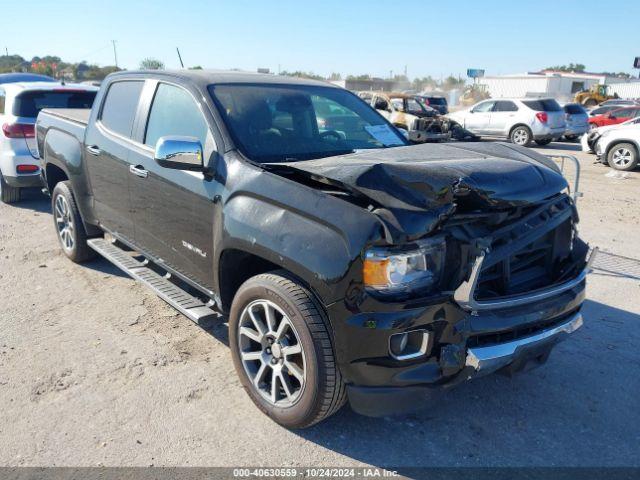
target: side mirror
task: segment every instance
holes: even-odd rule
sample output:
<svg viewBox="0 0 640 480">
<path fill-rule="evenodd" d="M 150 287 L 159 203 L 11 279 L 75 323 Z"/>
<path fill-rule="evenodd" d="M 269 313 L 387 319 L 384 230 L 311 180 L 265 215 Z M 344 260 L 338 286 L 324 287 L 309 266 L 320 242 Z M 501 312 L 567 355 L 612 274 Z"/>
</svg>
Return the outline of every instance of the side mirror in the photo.
<svg viewBox="0 0 640 480">
<path fill-rule="evenodd" d="M 195 171 L 204 171 L 202 148 L 200 141 L 196 137 L 178 136 L 166 136 L 158 139 L 156 145 L 154 157 L 156 162 L 162 167 L 171 169 Z"/>
</svg>

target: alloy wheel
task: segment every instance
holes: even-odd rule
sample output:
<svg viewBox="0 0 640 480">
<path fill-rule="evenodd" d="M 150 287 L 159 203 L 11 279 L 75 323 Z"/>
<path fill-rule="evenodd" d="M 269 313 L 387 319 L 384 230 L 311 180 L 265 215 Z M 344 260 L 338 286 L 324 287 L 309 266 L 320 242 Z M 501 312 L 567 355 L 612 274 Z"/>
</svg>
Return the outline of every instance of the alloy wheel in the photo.
<svg viewBox="0 0 640 480">
<path fill-rule="evenodd" d="M 73 249 L 75 242 L 75 234 L 74 225 L 69 205 L 66 199 L 63 195 L 58 195 L 55 200 L 55 212 L 54 212 L 58 235 L 65 250 L 70 251 Z"/>
<path fill-rule="evenodd" d="M 613 153 L 612 160 L 615 165 L 619 167 L 625 167 L 632 163 L 634 158 L 634 153 L 625 147 L 615 149 Z"/>
<path fill-rule="evenodd" d="M 529 139 L 529 135 L 527 131 L 523 129 L 517 129 L 513 134 L 513 142 L 518 145 L 525 145 L 528 143 Z"/>
<path fill-rule="evenodd" d="M 298 334 L 290 318 L 273 302 L 261 299 L 252 302 L 243 309 L 238 326 L 238 344 L 242 365 L 254 388 L 264 399 L 274 406 L 287 407 L 294 405 L 300 398 L 305 387 L 306 373 L 306 364 L 304 351 Z"/>
</svg>

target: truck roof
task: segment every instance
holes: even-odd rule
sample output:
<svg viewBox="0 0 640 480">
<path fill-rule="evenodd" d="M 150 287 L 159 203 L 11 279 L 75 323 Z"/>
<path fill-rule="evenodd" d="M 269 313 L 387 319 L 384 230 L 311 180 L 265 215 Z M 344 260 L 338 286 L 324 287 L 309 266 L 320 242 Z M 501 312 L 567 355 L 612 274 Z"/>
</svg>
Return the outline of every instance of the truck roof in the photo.
<svg viewBox="0 0 640 480">
<path fill-rule="evenodd" d="M 138 75 L 150 78 L 160 78 L 164 77 L 186 79 L 195 83 L 202 88 L 212 84 L 237 83 L 283 84 L 308 85 L 322 86 L 336 88 L 341 88 L 328 82 L 303 78 L 269 74 L 238 71 L 220 70 L 143 70 L 141 71 L 123 71 L 111 74 L 106 78 L 110 79 L 125 76 L 129 77 L 133 75 Z"/>
<path fill-rule="evenodd" d="M 10 83 L 2 84 L 1 88 L 5 89 L 7 91 L 14 91 L 14 93 L 18 93 L 18 91 L 26 91 L 43 90 L 47 91 L 58 90 L 75 90 L 98 91 L 97 87 L 81 84 L 70 83 L 64 84 L 53 82 L 16 82 L 14 83 Z"/>
</svg>

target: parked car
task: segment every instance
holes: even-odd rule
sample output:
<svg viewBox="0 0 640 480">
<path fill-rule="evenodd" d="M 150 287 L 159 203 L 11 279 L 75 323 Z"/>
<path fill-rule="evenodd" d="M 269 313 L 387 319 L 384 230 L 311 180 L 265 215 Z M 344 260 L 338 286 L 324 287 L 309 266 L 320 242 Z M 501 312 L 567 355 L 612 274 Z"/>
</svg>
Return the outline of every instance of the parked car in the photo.
<svg viewBox="0 0 640 480">
<path fill-rule="evenodd" d="M 586 134 L 581 137 L 581 147 L 583 152 L 591 153 L 595 153 L 595 146 L 597 142 L 604 132 L 614 129 L 622 128 L 622 127 L 636 124 L 640 124 L 640 116 L 635 118 L 634 118 L 620 124 L 599 127 L 592 129 Z"/>
<path fill-rule="evenodd" d="M 553 98 L 541 99 L 491 99 L 482 101 L 467 109 L 458 111 L 447 115 L 453 122 L 479 136 L 488 136 L 505 137 L 509 139 L 515 144 L 528 147 L 533 141 L 540 145 L 545 145 L 562 137 L 565 133 L 566 128 L 565 113 L 562 108 Z"/>
<path fill-rule="evenodd" d="M 416 96 L 426 105 L 438 111 L 441 115 L 445 115 L 449 113 L 447 101 L 445 97 L 441 96 L 437 96 L 420 94 Z"/>
<path fill-rule="evenodd" d="M 40 74 L 24 73 L 5 73 L 0 75 L 0 84 L 10 83 L 27 82 L 57 82 L 55 79 L 49 76 Z"/>
<path fill-rule="evenodd" d="M 31 187 L 41 187 L 39 161 L 36 149 L 34 125 L 39 111 L 43 108 L 91 108 L 97 89 L 79 85 L 62 85 L 58 83 L 42 82 L 25 83 L 7 83 L 0 85 L 0 123 L 2 130 L 0 137 L 0 200 L 5 203 L 19 202 L 22 188 Z"/>
<path fill-rule="evenodd" d="M 599 106 L 600 107 L 611 106 L 636 106 L 640 105 L 640 101 L 639 103 L 638 100 L 630 99 L 613 99 L 602 102 Z"/>
<path fill-rule="evenodd" d="M 589 116 L 592 117 L 605 114 L 614 110 L 621 108 L 619 105 L 613 104 L 612 105 L 600 106 L 590 110 L 588 110 Z"/>
<path fill-rule="evenodd" d="M 589 130 L 589 124 L 588 122 L 589 116 L 585 109 L 579 104 L 572 103 L 562 106 L 565 113 L 566 124 L 565 137 L 568 140 L 574 140 L 585 133 Z"/>
<path fill-rule="evenodd" d="M 432 108 L 425 106 L 419 98 L 412 94 L 363 91 L 357 95 L 368 103 L 395 126 L 407 132 L 409 140 L 415 143 L 430 141 L 448 140 L 451 136 L 449 129 L 449 121 Z"/>
<path fill-rule="evenodd" d="M 627 121 L 640 115 L 640 106 L 636 107 L 625 107 L 612 110 L 604 114 L 593 116 L 589 119 L 589 123 L 592 128 L 619 124 Z"/>
<path fill-rule="evenodd" d="M 598 161 L 608 165 L 617 170 L 626 171 L 630 171 L 636 168 L 639 162 L 640 140 L 640 124 L 630 124 L 619 128 L 608 130 L 602 133 L 595 146 L 595 150 Z"/>
<path fill-rule="evenodd" d="M 428 395 L 472 378 L 506 368 L 513 373 L 546 361 L 555 343 L 581 327 L 588 247 L 576 234 L 577 213 L 564 178 L 553 160 L 522 147 L 493 143 L 411 145 L 390 122 L 349 91 L 318 81 L 252 73 L 185 71 L 116 72 L 106 78 L 88 119 L 83 110 L 44 110 L 39 114 L 36 131 L 45 182 L 51 194 L 55 228 L 63 253 L 75 262 L 86 261 L 96 250 L 195 322 L 211 322 L 220 314 L 228 318 L 230 350 L 240 381 L 259 409 L 281 424 L 293 428 L 309 426 L 336 412 L 347 399 L 356 412 L 379 416 L 423 407 Z M 330 101 L 359 118 L 339 132 L 317 129 L 316 105 Z"/>
</svg>

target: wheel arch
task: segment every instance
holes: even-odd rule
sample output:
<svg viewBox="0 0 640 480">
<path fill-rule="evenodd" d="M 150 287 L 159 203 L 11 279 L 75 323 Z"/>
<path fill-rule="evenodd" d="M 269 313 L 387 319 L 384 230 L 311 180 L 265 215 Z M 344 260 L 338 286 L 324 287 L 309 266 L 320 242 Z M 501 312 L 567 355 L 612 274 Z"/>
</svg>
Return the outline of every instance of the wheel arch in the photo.
<svg viewBox="0 0 640 480">
<path fill-rule="evenodd" d="M 266 273 L 278 271 L 284 274 L 292 280 L 298 282 L 312 293 L 321 304 L 320 296 L 309 282 L 292 270 L 262 256 L 239 248 L 228 248 L 223 250 L 219 258 L 217 273 L 219 281 L 219 293 L 222 311 L 227 315 L 230 311 L 233 300 L 238 290 L 243 283 L 255 276 Z"/>
</svg>

